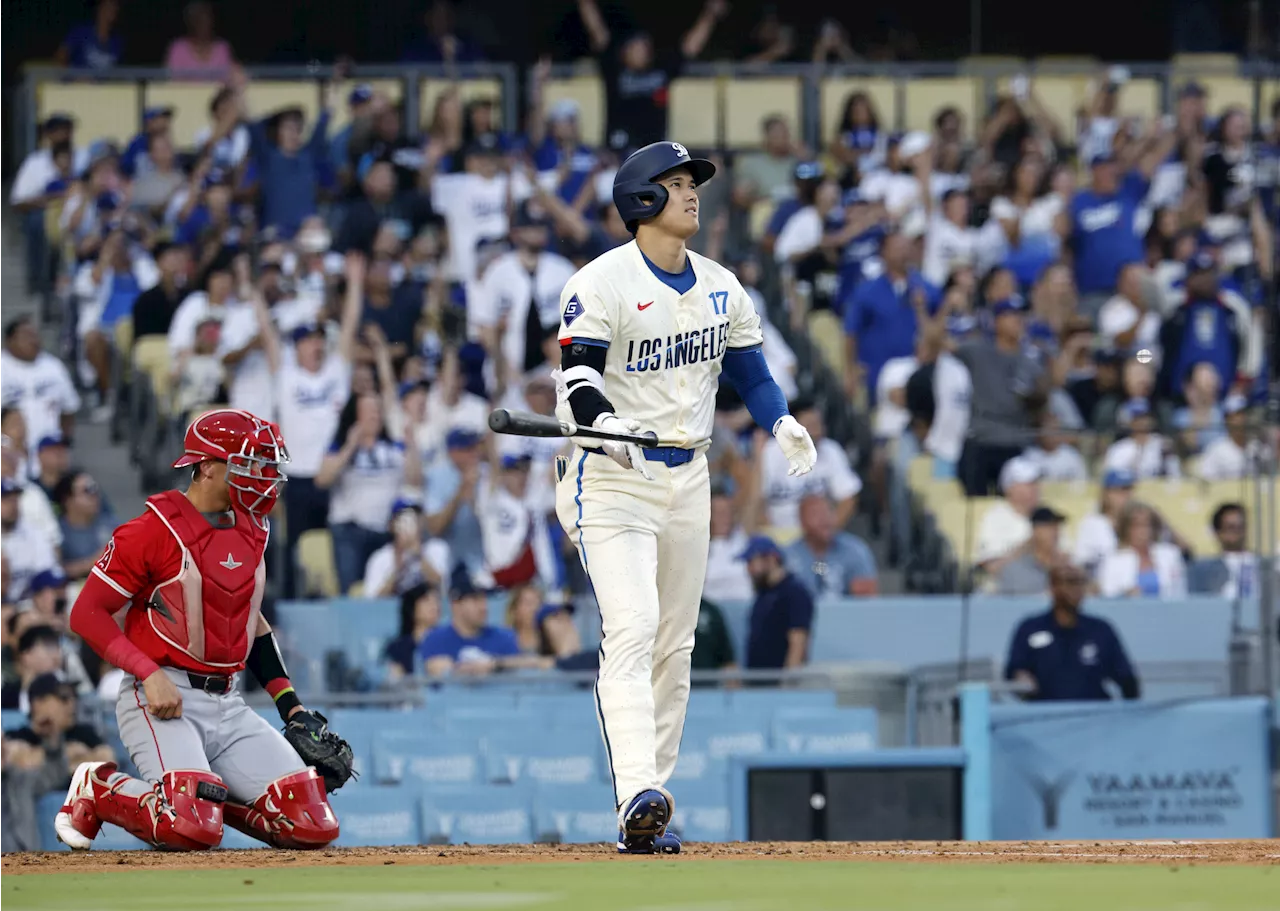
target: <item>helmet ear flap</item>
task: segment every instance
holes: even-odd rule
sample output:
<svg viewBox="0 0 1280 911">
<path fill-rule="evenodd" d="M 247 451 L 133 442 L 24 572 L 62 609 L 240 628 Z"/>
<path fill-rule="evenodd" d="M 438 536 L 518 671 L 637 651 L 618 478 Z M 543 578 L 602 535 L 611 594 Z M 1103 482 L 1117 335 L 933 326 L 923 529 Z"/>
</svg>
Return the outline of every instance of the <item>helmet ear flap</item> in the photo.
<svg viewBox="0 0 1280 911">
<path fill-rule="evenodd" d="M 635 234 L 640 220 L 657 216 L 664 208 L 669 198 L 668 190 L 660 184 L 652 183 L 644 183 L 630 193 L 631 211 L 632 217 L 626 221 L 626 226 L 631 233 Z"/>
</svg>

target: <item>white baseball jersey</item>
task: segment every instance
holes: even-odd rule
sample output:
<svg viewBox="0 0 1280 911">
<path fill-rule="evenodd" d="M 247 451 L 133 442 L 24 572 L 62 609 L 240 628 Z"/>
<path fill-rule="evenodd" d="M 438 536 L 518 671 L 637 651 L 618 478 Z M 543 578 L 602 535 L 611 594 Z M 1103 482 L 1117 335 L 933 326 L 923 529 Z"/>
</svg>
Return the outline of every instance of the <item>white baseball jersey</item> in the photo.
<svg viewBox="0 0 1280 911">
<path fill-rule="evenodd" d="M 33 361 L 25 361 L 6 351 L 0 352 L 0 397 L 5 407 L 16 407 L 20 409 L 25 420 L 30 459 L 35 460 L 37 444 L 43 437 L 60 432 L 62 415 L 79 411 L 81 400 L 70 374 L 61 360 L 47 352 L 40 352 Z"/>
<path fill-rule="evenodd" d="M 762 345 L 760 319 L 749 296 L 729 269 L 691 251 L 687 252 L 697 281 L 690 290 L 681 295 L 654 274 L 634 241 L 603 254 L 582 268 L 568 282 L 561 296 L 560 343 L 608 344 L 603 391 L 619 416 L 640 421 L 644 429 L 655 431 L 663 445 L 685 448 L 708 446 L 711 438 L 718 380 L 726 350 Z"/>
<path fill-rule="evenodd" d="M 522 263 L 518 253 L 512 252 L 497 257 L 485 271 L 474 305 L 468 300 L 468 324 L 475 329 L 497 326 L 505 316 L 506 326 L 500 342 L 506 362 L 518 372 L 523 373 L 526 350 L 527 323 L 530 309 L 535 301 L 542 327 L 548 330 L 554 325 L 561 293 L 574 272 L 572 264 L 566 259 L 554 253 L 542 252 L 537 255 L 535 271 L 531 273 Z"/>
</svg>

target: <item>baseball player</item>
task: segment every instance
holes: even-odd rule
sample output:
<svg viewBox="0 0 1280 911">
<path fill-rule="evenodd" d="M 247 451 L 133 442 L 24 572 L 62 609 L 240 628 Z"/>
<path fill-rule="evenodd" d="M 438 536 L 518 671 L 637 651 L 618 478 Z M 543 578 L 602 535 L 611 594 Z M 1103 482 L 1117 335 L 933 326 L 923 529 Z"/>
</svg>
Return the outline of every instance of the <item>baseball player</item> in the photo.
<svg viewBox="0 0 1280 911">
<path fill-rule="evenodd" d="M 120 735 L 142 777 L 129 777 L 110 763 L 80 764 L 54 825 L 59 839 L 74 849 L 88 849 L 104 822 L 114 823 L 152 845 L 171 850 L 203 850 L 220 844 L 224 822 L 277 848 L 321 848 L 337 838 L 339 825 L 325 795 L 351 777 L 351 750 L 345 742 L 328 731 L 324 717 L 304 709 L 290 684 L 271 630 L 260 611 L 266 572 L 263 558 L 271 528 L 266 517 L 277 498 L 288 451 L 277 427 L 242 410 L 210 410 L 191 424 L 175 468 L 190 467 L 192 480 L 186 492 L 169 491 L 149 497 L 144 514 L 118 527 L 72 608 L 70 625 L 102 658 L 125 671 L 116 706 Z M 246 667 L 272 696 L 286 726 L 283 736 L 243 702 L 234 675 Z M 122 630 L 113 615 L 126 609 Z"/>
<path fill-rule="evenodd" d="M 707 460 L 718 380 L 722 369 L 760 426 L 771 429 L 795 476 L 812 470 L 816 455 L 810 436 L 787 411 L 787 405 L 763 358 L 760 320 L 749 297 L 730 270 L 685 248 L 699 227 L 697 188 L 716 173 L 712 162 L 691 158 L 682 144 L 663 141 L 639 149 L 620 166 L 613 185 L 614 203 L 635 240 L 600 256 L 575 274 L 563 290 L 558 413 L 584 427 L 626 433 L 655 430 L 660 447 L 608 442 L 578 447 L 557 488 L 557 513 L 593 583 L 602 616 L 601 664 L 595 691 L 598 716 L 612 774 L 620 827 L 618 850 L 623 853 L 678 853 L 680 840 L 666 829 L 675 811 L 672 796 L 664 787 L 676 764 L 690 689 L 690 663 L 708 554 L 710 494 Z"/>
</svg>

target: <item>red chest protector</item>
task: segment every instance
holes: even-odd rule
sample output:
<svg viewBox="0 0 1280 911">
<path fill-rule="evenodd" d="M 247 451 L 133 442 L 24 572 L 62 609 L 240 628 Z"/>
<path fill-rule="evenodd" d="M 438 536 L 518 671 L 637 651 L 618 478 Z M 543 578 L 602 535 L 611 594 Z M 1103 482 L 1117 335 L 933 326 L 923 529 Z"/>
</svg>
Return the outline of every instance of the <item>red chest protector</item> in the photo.
<svg viewBox="0 0 1280 911">
<path fill-rule="evenodd" d="M 268 539 L 268 527 L 246 512 L 236 509 L 234 525 L 216 528 L 179 491 L 168 491 L 148 498 L 147 507 L 157 515 L 175 539 L 181 552 L 181 566 L 176 576 L 159 584 L 148 598 L 146 611 L 151 627 L 162 640 L 201 663 L 213 667 L 239 668 L 246 660 L 256 632 L 265 583 L 264 554 Z"/>
</svg>

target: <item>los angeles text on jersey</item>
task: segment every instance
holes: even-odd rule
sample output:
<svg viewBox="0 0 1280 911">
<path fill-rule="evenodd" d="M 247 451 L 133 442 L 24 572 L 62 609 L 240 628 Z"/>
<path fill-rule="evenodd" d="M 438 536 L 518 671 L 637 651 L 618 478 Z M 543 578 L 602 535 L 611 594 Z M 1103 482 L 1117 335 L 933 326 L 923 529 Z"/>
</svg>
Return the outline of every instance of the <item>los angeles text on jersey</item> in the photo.
<svg viewBox="0 0 1280 911">
<path fill-rule="evenodd" d="M 626 372 L 645 372 L 676 368 L 721 359 L 725 350 L 731 324 L 726 322 L 685 333 L 678 333 L 666 337 L 629 341 L 626 360 Z"/>
</svg>

